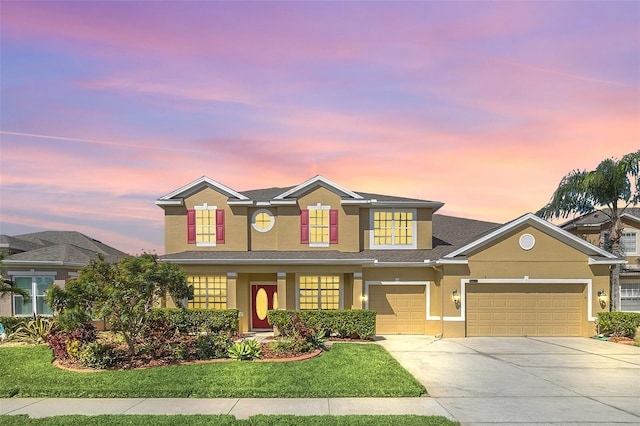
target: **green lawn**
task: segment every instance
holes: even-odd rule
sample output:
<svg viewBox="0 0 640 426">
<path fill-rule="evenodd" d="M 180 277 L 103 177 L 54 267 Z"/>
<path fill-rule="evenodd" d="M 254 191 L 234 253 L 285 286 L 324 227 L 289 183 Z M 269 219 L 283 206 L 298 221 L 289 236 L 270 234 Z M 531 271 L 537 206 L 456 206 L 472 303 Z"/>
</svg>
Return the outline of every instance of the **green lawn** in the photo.
<svg viewBox="0 0 640 426">
<path fill-rule="evenodd" d="M 292 426 L 296 425 L 315 426 L 374 426 L 378 425 L 411 426 L 454 426 L 460 424 L 438 416 L 417 416 L 413 415 L 379 416 L 354 415 L 344 416 L 307 416 L 303 417 L 286 415 L 257 415 L 245 420 L 236 420 L 234 416 L 228 415 L 175 415 L 169 416 L 147 415 L 104 415 L 92 417 L 75 415 L 71 416 L 63 416 L 35 419 L 30 419 L 26 416 L 0 416 L 0 424 L 11 426 L 36 425 L 41 426 L 79 426 L 92 425 L 96 426 L 127 425 L 135 425 L 172 426 L 176 424 L 190 426 L 199 425 L 234 426 Z"/>
<path fill-rule="evenodd" d="M 146 397 L 150 398 L 175 397 L 181 398 L 258 397 L 414 397 L 426 394 L 426 389 L 396 362 L 383 347 L 373 344 L 335 343 L 329 351 L 316 358 L 298 362 L 226 362 L 177 366 L 140 370 L 116 371 L 102 371 L 94 373 L 81 373 L 62 370 L 52 365 L 51 351 L 46 346 L 0 347 L 0 398 L 15 397 Z"/>
</svg>

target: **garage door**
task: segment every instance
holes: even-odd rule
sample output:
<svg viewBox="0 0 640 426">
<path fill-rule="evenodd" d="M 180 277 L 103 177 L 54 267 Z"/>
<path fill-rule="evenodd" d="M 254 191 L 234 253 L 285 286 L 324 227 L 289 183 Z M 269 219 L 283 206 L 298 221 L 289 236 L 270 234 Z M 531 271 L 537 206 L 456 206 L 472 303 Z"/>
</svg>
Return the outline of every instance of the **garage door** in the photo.
<svg viewBox="0 0 640 426">
<path fill-rule="evenodd" d="M 473 284 L 466 287 L 467 336 L 581 336 L 583 320 L 587 317 L 584 311 L 584 284 Z"/>
<path fill-rule="evenodd" d="M 425 330 L 425 318 L 426 314 L 425 291 L 426 287 L 422 285 L 372 285 L 369 289 L 369 308 L 377 312 L 376 325 L 376 334 L 424 334 Z"/>
</svg>

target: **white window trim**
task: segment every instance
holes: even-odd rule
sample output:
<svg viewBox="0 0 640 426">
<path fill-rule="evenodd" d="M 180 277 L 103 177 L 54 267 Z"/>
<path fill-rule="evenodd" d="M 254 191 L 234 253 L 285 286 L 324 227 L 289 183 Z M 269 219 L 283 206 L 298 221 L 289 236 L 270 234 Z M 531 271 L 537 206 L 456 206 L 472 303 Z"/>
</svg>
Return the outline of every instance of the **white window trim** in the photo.
<svg viewBox="0 0 640 426">
<path fill-rule="evenodd" d="M 418 236 L 417 233 L 417 209 L 389 208 L 391 209 L 370 209 L 370 249 L 416 249 Z M 374 235 L 375 231 L 374 226 L 374 216 L 375 212 L 397 212 L 395 211 L 404 212 L 409 212 L 413 213 L 412 230 L 413 239 L 412 244 L 400 245 L 402 244 L 391 244 L 377 245 L 374 243 L 375 239 Z"/>
<path fill-rule="evenodd" d="M 13 294 L 11 298 L 11 308 L 15 317 L 28 317 L 33 315 L 44 316 L 51 316 L 51 314 L 40 313 L 36 312 L 37 308 L 36 297 L 37 299 L 37 284 L 35 278 L 38 277 L 52 277 L 53 281 L 52 284 L 55 284 L 57 275 L 55 271 L 38 271 L 33 270 L 29 271 L 7 271 L 12 280 L 16 278 L 31 278 L 31 296 L 32 312 L 28 314 L 16 314 L 15 309 L 15 298 L 23 296 Z"/>
<path fill-rule="evenodd" d="M 638 253 L 638 231 L 635 229 L 624 229 L 621 235 L 621 241 L 620 239 L 621 246 L 623 253 L 624 256 L 633 255 L 637 255 Z M 626 251 L 625 247 L 623 247 L 622 240 L 624 236 L 624 234 L 632 234 L 635 238 L 635 251 Z"/>
<path fill-rule="evenodd" d="M 214 247 L 217 245 L 215 240 L 215 238 L 213 242 L 197 242 L 198 236 L 198 225 L 197 214 L 195 221 L 196 231 L 196 247 Z M 217 210 L 217 206 L 209 206 L 206 202 L 202 205 L 198 206 L 194 206 L 194 210 Z M 214 213 L 214 219 L 216 221 L 213 225 L 215 229 L 217 227 L 216 213 Z M 216 239 L 217 237 L 217 229 L 216 231 Z"/>
<path fill-rule="evenodd" d="M 344 310 L 344 279 L 343 274 L 330 274 L 332 273 L 324 274 L 308 274 L 304 273 L 302 274 L 296 274 L 296 291 L 295 295 L 296 299 L 296 310 L 300 310 L 300 276 L 314 276 L 321 277 L 319 276 L 337 275 L 339 278 L 339 306 L 337 310 Z M 324 310 L 334 310 L 332 309 L 321 309 Z"/>
<path fill-rule="evenodd" d="M 329 222 L 326 228 L 327 236 L 327 242 L 325 243 L 311 242 L 311 222 L 310 218 L 311 214 L 309 213 L 309 224 L 308 228 L 309 234 L 308 236 L 309 240 L 309 247 L 330 247 L 330 216 L 329 218 Z M 331 207 L 327 205 L 323 205 L 319 202 L 317 205 L 311 206 L 306 207 L 310 212 L 313 210 L 327 210 L 327 211 L 331 209 Z"/>
<path fill-rule="evenodd" d="M 265 233 L 271 230 L 274 226 L 275 222 L 275 218 L 274 214 L 270 211 L 266 209 L 259 209 L 253 213 L 251 221 L 252 227 L 258 232 Z M 270 218 L 270 225 L 269 225 L 265 228 L 260 228 L 256 225 L 255 221 L 257 216 L 262 213 L 266 213 Z"/>
</svg>

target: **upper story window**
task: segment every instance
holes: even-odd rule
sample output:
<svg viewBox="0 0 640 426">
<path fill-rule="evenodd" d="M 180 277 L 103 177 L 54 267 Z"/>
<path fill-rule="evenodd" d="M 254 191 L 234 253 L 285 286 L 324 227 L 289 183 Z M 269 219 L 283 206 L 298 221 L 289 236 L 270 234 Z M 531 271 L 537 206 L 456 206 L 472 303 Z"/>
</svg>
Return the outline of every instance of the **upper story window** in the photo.
<svg viewBox="0 0 640 426">
<path fill-rule="evenodd" d="M 265 209 L 261 209 L 253 213 L 252 219 L 252 225 L 255 230 L 259 232 L 267 232 L 273 228 L 275 221 L 274 215 L 269 211 Z"/>
<path fill-rule="evenodd" d="M 209 206 L 206 204 L 199 206 L 195 206 L 193 210 L 188 210 L 187 215 L 187 227 L 188 243 L 200 246 L 215 246 L 224 242 L 224 209 L 219 209 L 215 206 Z"/>
<path fill-rule="evenodd" d="M 331 244 L 338 244 L 338 209 L 332 209 L 328 206 L 318 204 L 315 206 L 310 206 L 306 209 L 301 210 L 301 244 L 307 244 L 311 247 L 327 247 Z"/>
<path fill-rule="evenodd" d="M 370 244 L 372 248 L 414 248 L 417 246 L 416 237 L 417 232 L 416 211 L 413 209 L 388 209 L 384 210 L 372 210 L 371 215 L 372 228 Z"/>
<path fill-rule="evenodd" d="M 620 241 L 621 247 L 623 255 L 638 254 L 637 247 L 637 233 L 634 231 L 623 232 Z"/>
</svg>

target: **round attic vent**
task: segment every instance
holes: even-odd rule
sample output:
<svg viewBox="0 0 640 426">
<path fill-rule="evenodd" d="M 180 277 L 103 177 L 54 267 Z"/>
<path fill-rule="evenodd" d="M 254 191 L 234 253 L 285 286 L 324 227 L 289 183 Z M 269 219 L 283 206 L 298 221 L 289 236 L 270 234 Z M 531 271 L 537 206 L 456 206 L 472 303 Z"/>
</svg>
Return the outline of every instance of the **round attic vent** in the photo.
<svg viewBox="0 0 640 426">
<path fill-rule="evenodd" d="M 528 234 L 524 234 L 520 237 L 519 242 L 520 247 L 524 250 L 529 250 L 533 248 L 535 244 L 535 239 L 533 235 L 526 233 Z"/>
</svg>

